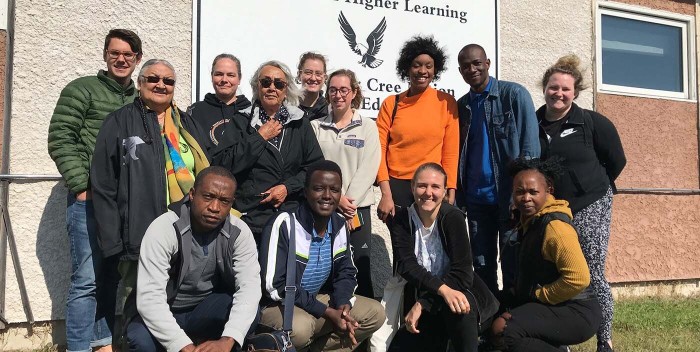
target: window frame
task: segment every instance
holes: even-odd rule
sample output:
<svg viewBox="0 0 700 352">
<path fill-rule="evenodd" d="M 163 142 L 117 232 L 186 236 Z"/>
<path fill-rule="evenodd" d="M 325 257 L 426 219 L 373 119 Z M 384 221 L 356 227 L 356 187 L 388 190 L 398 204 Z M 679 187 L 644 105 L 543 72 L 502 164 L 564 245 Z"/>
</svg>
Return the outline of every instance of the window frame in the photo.
<svg viewBox="0 0 700 352">
<path fill-rule="evenodd" d="M 695 100 L 697 96 L 696 81 L 695 25 L 693 16 L 683 15 L 670 12 L 650 9 L 637 6 L 604 1 L 598 3 L 596 18 L 596 55 L 598 59 L 596 67 L 596 81 L 597 91 L 601 93 L 607 93 L 636 96 L 680 100 Z M 680 28 L 682 35 L 681 41 L 682 73 L 682 91 L 680 92 L 607 84 L 603 83 L 602 44 L 602 15 L 605 15 Z"/>
</svg>

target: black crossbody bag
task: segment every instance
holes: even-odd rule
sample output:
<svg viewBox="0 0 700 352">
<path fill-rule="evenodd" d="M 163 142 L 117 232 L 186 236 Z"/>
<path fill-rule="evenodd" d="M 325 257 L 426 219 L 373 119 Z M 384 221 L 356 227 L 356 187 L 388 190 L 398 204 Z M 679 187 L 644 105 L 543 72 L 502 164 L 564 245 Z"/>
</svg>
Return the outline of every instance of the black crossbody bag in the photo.
<svg viewBox="0 0 700 352">
<path fill-rule="evenodd" d="M 288 213 L 289 237 L 288 254 L 287 263 L 283 317 L 283 325 L 282 329 L 267 333 L 256 334 L 248 337 L 243 351 L 274 352 L 297 352 L 291 341 L 290 335 L 292 328 L 295 297 L 297 289 L 295 281 L 296 273 L 295 229 L 294 215 Z M 286 223 L 284 220 L 282 226 Z"/>
</svg>

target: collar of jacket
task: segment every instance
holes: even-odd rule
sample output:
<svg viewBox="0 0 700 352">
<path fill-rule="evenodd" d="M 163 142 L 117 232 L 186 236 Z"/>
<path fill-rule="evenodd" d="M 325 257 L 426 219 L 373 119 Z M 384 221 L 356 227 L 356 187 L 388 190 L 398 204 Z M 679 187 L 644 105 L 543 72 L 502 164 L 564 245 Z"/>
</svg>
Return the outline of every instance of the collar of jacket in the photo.
<svg viewBox="0 0 700 352">
<path fill-rule="evenodd" d="M 489 76 L 489 83 L 491 86 L 490 90 L 488 92 L 487 99 L 497 99 L 500 95 L 499 85 L 499 81 L 495 78 L 493 76 Z M 468 102 L 472 101 L 471 100 L 471 95 L 469 90 L 465 95 Z M 468 103 L 467 107 L 470 108 Z"/>
<path fill-rule="evenodd" d="M 175 203 L 171 203 L 169 207 L 172 210 L 178 215 L 179 219 L 174 224 L 174 226 L 181 237 L 185 237 L 185 235 L 191 235 L 191 220 L 190 213 L 191 203 L 188 194 L 180 201 Z M 218 234 L 230 239 L 231 227 L 231 223 L 229 218 L 231 215 L 229 214 L 224 221 L 223 225 Z"/>
<path fill-rule="evenodd" d="M 303 200 L 295 212 L 295 216 L 297 220 L 307 233 L 313 234 L 314 226 L 314 219 L 313 214 L 306 200 Z M 331 234 L 332 238 L 336 236 L 341 230 L 341 229 L 345 229 L 345 221 L 338 213 L 334 212 L 331 216 L 331 222 L 332 230 Z"/>
<path fill-rule="evenodd" d="M 261 109 L 259 100 L 256 100 L 251 106 L 241 111 L 250 116 L 250 123 L 251 127 L 261 126 L 262 124 L 260 117 L 260 109 Z M 289 117 L 284 125 L 287 125 L 293 121 L 300 120 L 304 117 L 305 114 L 304 111 L 295 106 L 290 105 L 285 99 L 283 104 L 289 112 Z"/>
<path fill-rule="evenodd" d="M 466 215 L 458 208 L 448 203 L 444 202 L 440 207 L 434 223 L 438 226 L 438 231 L 439 229 L 440 236 L 443 240 L 443 245 L 447 245 L 444 239 L 445 235 L 444 226 L 444 219 L 447 214 L 453 211 L 459 212 L 462 216 L 466 218 Z M 410 214 L 408 214 L 409 221 L 410 227 L 411 235 L 415 235 L 415 228 L 412 220 L 411 219 Z M 410 206 L 415 208 L 415 202 Z"/>
<path fill-rule="evenodd" d="M 538 212 L 531 217 L 526 219 L 521 216 L 520 222 L 516 228 L 522 228 L 525 233 L 528 228 L 536 218 L 538 218 L 546 214 L 551 213 L 558 212 L 567 215 L 571 220 L 573 217 L 568 201 L 554 198 L 551 194 L 548 194 L 544 205 Z"/>
<path fill-rule="evenodd" d="M 131 79 L 128 86 L 124 87 L 115 81 L 115 80 L 108 76 L 104 70 L 99 70 L 97 74 L 98 79 L 104 84 L 112 91 L 116 93 L 128 95 L 132 95 L 135 90 L 134 82 Z"/>
<path fill-rule="evenodd" d="M 584 125 L 584 119 L 583 115 L 585 111 L 573 102 L 570 110 L 566 113 L 564 124 L 569 124 Z M 538 119 L 538 123 L 542 121 L 546 112 L 546 104 L 537 110 L 536 115 Z"/>
<path fill-rule="evenodd" d="M 320 119 L 320 125 L 324 127 L 333 128 L 339 130 L 335 125 L 333 121 L 333 114 L 331 109 L 329 105 L 328 115 Z M 349 124 L 342 129 L 350 128 L 354 126 L 358 126 L 362 125 L 362 119 L 357 109 L 353 109 L 353 115 Z"/>
<path fill-rule="evenodd" d="M 213 106 L 218 107 L 228 106 L 229 107 L 233 107 L 238 110 L 244 110 L 252 105 L 248 98 L 243 94 L 238 95 L 235 101 L 229 104 L 226 104 L 222 101 L 213 93 L 207 93 L 203 101 Z"/>
</svg>

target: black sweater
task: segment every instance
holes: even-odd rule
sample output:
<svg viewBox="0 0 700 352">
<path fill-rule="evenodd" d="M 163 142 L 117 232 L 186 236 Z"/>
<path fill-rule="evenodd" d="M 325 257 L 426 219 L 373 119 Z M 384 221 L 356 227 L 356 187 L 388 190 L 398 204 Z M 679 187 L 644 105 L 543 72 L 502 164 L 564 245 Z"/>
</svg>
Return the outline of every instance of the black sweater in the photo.
<svg viewBox="0 0 700 352">
<path fill-rule="evenodd" d="M 235 175 L 238 185 L 236 192 L 235 208 L 245 214 L 242 218 L 255 234 L 260 234 L 269 217 L 279 211 L 293 211 L 298 206 L 302 193 L 307 167 L 314 162 L 323 159 L 323 155 L 315 135 L 309 121 L 299 109 L 289 106 L 290 116 L 281 134 L 282 142 L 280 151 L 265 140 L 251 124 L 252 114 L 258 119 L 260 106 L 258 101 L 253 107 L 247 109 L 230 120 L 225 128 L 225 135 L 213 152 L 213 164 L 228 168 Z M 281 184 L 285 185 L 288 194 L 280 208 L 275 208 L 269 204 L 260 204 L 260 194 L 272 187 Z"/>
<path fill-rule="evenodd" d="M 415 246 L 415 229 L 406 206 L 398 211 L 390 227 L 393 252 L 395 274 L 401 275 L 408 282 L 407 289 L 415 292 L 405 292 L 406 307 L 412 305 L 416 300 L 420 302 L 426 310 L 430 310 L 433 303 L 443 299 L 438 296 L 438 289 L 444 284 L 453 289 L 473 295 L 478 305 L 477 309 L 483 321 L 497 312 L 498 302 L 480 278 L 474 274 L 470 244 L 465 221 L 465 214 L 455 207 L 443 202 L 436 219 L 436 224 L 442 244 L 449 258 L 450 264 L 449 270 L 441 277 L 434 276 L 418 263 L 414 250 Z"/>
<path fill-rule="evenodd" d="M 614 181 L 621 173 L 626 163 L 626 159 L 620 138 L 617 131 L 611 121 L 601 114 L 580 108 L 574 103 L 571 107 L 559 129 L 549 141 L 544 130 L 540 125 L 540 141 L 542 149 L 542 159 L 557 156 L 562 158 L 565 171 L 554 183 L 554 198 L 567 200 L 574 214 L 601 198 L 605 195 L 609 187 L 615 188 Z M 546 106 L 542 106 L 537 112 L 537 119 L 541 122 L 545 114 Z"/>
<path fill-rule="evenodd" d="M 220 143 L 222 139 L 231 135 L 223 133 L 230 119 L 236 116 L 244 116 L 241 111 L 250 107 L 252 103 L 243 95 L 238 95 L 236 101 L 228 105 L 220 100 L 212 92 L 205 95 L 204 100 L 193 104 L 188 108 L 187 112 L 200 124 L 207 134 L 205 146 L 207 151 L 211 152 Z"/>
<path fill-rule="evenodd" d="M 108 115 L 98 134 L 92 161 L 90 176 L 96 220 L 99 228 L 98 239 L 104 257 L 120 254 L 127 259 L 134 260 L 138 259 L 140 244 L 146 230 L 153 220 L 167 211 L 165 163 L 163 144 L 159 133 L 160 129 L 155 111 L 147 110 L 142 116 L 142 104 L 138 100 Z M 203 145 L 203 138 L 201 128 L 187 113 L 180 111 L 181 122 L 183 126 L 197 141 L 199 145 Z"/>
</svg>

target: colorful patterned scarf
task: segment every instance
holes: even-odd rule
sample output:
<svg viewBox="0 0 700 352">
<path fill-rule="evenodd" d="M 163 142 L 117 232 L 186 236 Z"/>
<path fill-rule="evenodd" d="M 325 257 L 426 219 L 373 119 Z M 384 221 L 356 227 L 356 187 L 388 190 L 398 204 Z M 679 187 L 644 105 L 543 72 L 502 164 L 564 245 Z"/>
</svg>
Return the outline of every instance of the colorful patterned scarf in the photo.
<svg viewBox="0 0 700 352">
<path fill-rule="evenodd" d="M 169 193 L 169 203 L 180 201 L 190 190 L 194 186 L 195 175 L 205 168 L 209 166 L 209 161 L 199 145 L 195 139 L 182 125 L 179 111 L 175 104 L 171 102 L 171 106 L 165 111 L 163 143 L 165 152 L 167 186 Z M 189 171 L 181 155 L 180 144 L 180 137 L 184 138 L 185 144 L 189 147 L 194 159 L 194 174 Z"/>
</svg>

